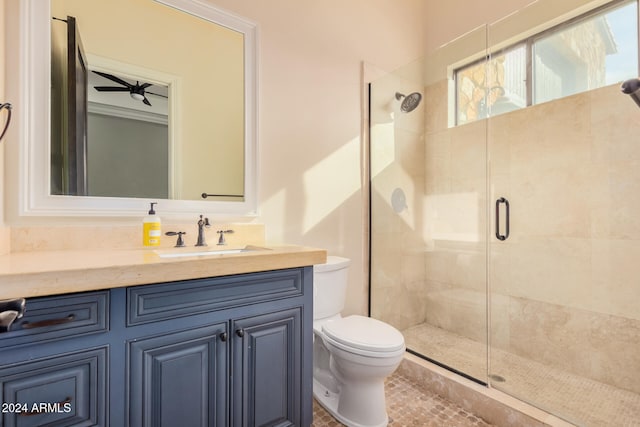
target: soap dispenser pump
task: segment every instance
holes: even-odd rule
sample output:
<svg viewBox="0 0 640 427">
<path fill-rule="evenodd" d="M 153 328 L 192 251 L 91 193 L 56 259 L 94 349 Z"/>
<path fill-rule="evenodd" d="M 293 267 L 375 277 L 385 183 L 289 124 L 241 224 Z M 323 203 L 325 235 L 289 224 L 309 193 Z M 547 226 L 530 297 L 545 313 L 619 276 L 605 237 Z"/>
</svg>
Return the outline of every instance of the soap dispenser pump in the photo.
<svg viewBox="0 0 640 427">
<path fill-rule="evenodd" d="M 153 206 L 157 204 L 157 202 L 150 202 L 150 209 L 147 216 L 143 219 L 143 246 L 160 246 L 161 228 L 161 220 L 159 216 L 157 216 Z"/>
</svg>

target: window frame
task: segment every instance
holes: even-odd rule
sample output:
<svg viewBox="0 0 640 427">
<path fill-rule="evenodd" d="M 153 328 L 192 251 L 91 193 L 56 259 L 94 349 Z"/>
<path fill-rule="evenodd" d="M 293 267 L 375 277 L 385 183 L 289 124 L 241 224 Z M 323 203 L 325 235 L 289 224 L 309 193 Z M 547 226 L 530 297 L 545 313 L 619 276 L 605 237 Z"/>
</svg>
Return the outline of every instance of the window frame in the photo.
<svg viewBox="0 0 640 427">
<path fill-rule="evenodd" d="M 492 58 L 506 53 L 519 47 L 524 46 L 526 59 L 525 70 L 525 90 L 526 96 L 524 108 L 534 105 L 533 101 L 534 95 L 534 81 L 533 77 L 534 69 L 534 47 L 536 42 L 540 40 L 567 29 L 579 23 L 622 7 L 626 4 L 636 3 L 636 27 L 638 34 L 638 59 L 637 72 L 640 76 L 640 0 L 612 0 L 611 2 L 601 5 L 567 20 L 524 38 L 499 49 L 492 51 L 474 60 L 455 67 L 452 72 L 453 79 L 455 87 L 454 92 L 454 100 L 455 104 L 454 117 L 454 126 L 458 126 L 470 123 L 476 120 L 466 122 L 461 124 L 459 121 L 459 95 L 460 83 L 459 73 L 469 68 L 483 63 L 487 64 Z"/>
</svg>

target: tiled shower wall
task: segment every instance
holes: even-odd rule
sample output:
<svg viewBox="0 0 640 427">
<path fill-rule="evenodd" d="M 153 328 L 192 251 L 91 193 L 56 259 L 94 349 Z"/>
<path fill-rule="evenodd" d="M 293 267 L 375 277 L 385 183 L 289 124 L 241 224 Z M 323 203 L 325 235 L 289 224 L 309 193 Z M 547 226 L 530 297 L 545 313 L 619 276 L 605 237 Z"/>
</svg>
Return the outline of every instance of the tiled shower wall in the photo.
<svg viewBox="0 0 640 427">
<path fill-rule="evenodd" d="M 400 101 L 396 100 L 395 93 L 399 92 L 406 95 L 416 91 L 421 92 L 423 76 L 423 61 L 418 61 L 378 80 L 372 85 L 370 98 L 371 146 L 371 238 L 374 243 L 371 247 L 372 276 L 371 281 L 375 291 L 371 293 L 371 316 L 384 320 L 402 330 L 410 326 L 424 322 L 426 290 L 424 286 L 425 266 L 425 243 L 420 231 L 423 227 L 422 203 L 424 192 L 424 159 L 425 153 L 424 134 L 425 100 L 411 113 L 400 112 Z"/>
<path fill-rule="evenodd" d="M 491 285 L 493 324 L 507 323 L 509 328 L 494 330 L 493 344 L 518 354 L 594 379 L 640 393 L 640 312 L 636 303 L 640 290 L 640 215 L 640 147 L 637 136 L 640 131 L 640 108 L 620 91 L 617 84 L 492 119 L 489 135 L 494 192 L 500 188 L 511 196 L 514 205 L 512 219 L 514 237 L 501 247 L 493 240 Z"/>
</svg>

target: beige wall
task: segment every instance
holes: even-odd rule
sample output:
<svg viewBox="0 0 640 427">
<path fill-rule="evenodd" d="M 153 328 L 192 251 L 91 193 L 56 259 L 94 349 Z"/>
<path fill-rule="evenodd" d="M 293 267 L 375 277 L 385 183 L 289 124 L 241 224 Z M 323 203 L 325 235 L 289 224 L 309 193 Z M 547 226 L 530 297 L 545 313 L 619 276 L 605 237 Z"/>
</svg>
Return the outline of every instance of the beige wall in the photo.
<svg viewBox="0 0 640 427">
<path fill-rule="evenodd" d="M 365 196 L 362 191 L 361 86 L 360 68 L 362 60 L 387 70 L 392 70 L 422 55 L 425 47 L 423 39 L 423 0 L 404 0 L 401 8 L 393 0 L 311 1 L 276 0 L 267 2 L 248 0 L 220 0 L 215 3 L 260 23 L 261 86 L 260 99 L 260 200 L 261 218 L 266 224 L 267 241 L 299 243 L 327 248 L 330 253 L 351 258 L 353 262 L 350 272 L 346 311 L 365 313 L 367 306 L 367 286 L 364 272 L 367 265 L 364 252 Z"/>
<path fill-rule="evenodd" d="M 522 28 L 524 23 L 531 34 L 541 29 L 538 24 L 545 26 L 562 22 L 567 19 L 566 15 L 574 15 L 579 12 L 590 10 L 611 0 L 565 0 L 561 1 L 539 0 L 511 0 L 507 2 L 502 0 L 487 0 L 480 2 L 471 2 L 464 0 L 441 1 L 437 0 L 425 0 L 425 28 L 426 52 L 432 53 L 445 44 L 485 24 L 492 24 L 492 29 L 489 38 L 489 45 L 495 46 L 516 35 L 523 35 Z M 528 12 L 518 14 L 526 8 Z"/>
<path fill-rule="evenodd" d="M 472 2 L 464 0 L 452 0 L 448 1 L 432 0 L 426 0 L 426 6 L 425 11 L 426 15 L 425 24 L 426 51 L 430 52 L 458 37 L 480 26 L 494 22 L 530 4 L 533 0 L 511 0 L 507 2 L 503 0 L 489 0 Z"/>
</svg>

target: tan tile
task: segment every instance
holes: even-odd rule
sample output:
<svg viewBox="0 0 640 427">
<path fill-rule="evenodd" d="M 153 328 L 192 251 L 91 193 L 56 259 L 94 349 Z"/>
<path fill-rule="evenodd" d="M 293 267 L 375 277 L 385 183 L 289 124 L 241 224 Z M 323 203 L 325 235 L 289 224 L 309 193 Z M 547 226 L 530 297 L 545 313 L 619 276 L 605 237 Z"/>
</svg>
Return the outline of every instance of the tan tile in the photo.
<svg viewBox="0 0 640 427">
<path fill-rule="evenodd" d="M 463 379 L 457 375 L 438 367 L 427 369 L 405 359 L 398 370 L 421 384 L 426 390 L 435 392 L 457 403 L 466 410 L 478 414 L 497 425 L 518 426 L 570 425 L 552 415 L 530 407 L 526 402 L 568 419 L 579 425 L 605 427 L 633 426 L 640 417 L 640 395 L 636 393 L 552 366 L 493 347 L 491 351 L 491 374 L 503 377 L 505 381 L 491 380 L 491 389 Z M 629 377 L 639 372 L 638 351 L 629 345 L 638 341 L 638 326 L 622 319 L 608 320 L 602 317 L 585 319 L 586 330 L 581 328 L 569 312 L 551 314 L 548 308 L 536 307 L 526 316 L 535 316 L 539 311 L 543 325 L 551 327 L 550 334 L 561 342 L 550 345 L 534 330 L 530 333 L 520 328 L 517 332 L 521 345 L 528 337 L 538 345 L 531 348 L 540 357 L 549 357 L 551 351 L 562 351 L 562 342 L 566 345 L 566 355 L 558 354 L 583 366 L 573 349 L 580 338 L 587 344 L 584 350 L 603 371 L 626 367 L 626 373 L 620 376 L 619 381 L 639 381 Z M 486 344 L 470 340 L 424 323 L 403 331 L 408 348 L 481 379 L 486 369 Z M 602 355 L 608 349 L 621 354 L 612 358 Z M 565 332 L 558 322 L 564 322 Z M 536 419 L 529 417 L 534 412 Z"/>
<path fill-rule="evenodd" d="M 436 394 L 425 391 L 421 385 L 411 378 L 397 372 L 386 379 L 386 401 L 388 414 L 390 419 L 389 427 L 412 426 L 423 427 L 430 426 L 439 427 L 443 426 L 470 427 L 486 427 L 492 425 L 487 423 L 479 417 L 466 411 L 451 401 L 442 398 Z M 343 426 L 329 415 L 314 399 L 312 427 Z"/>
</svg>

